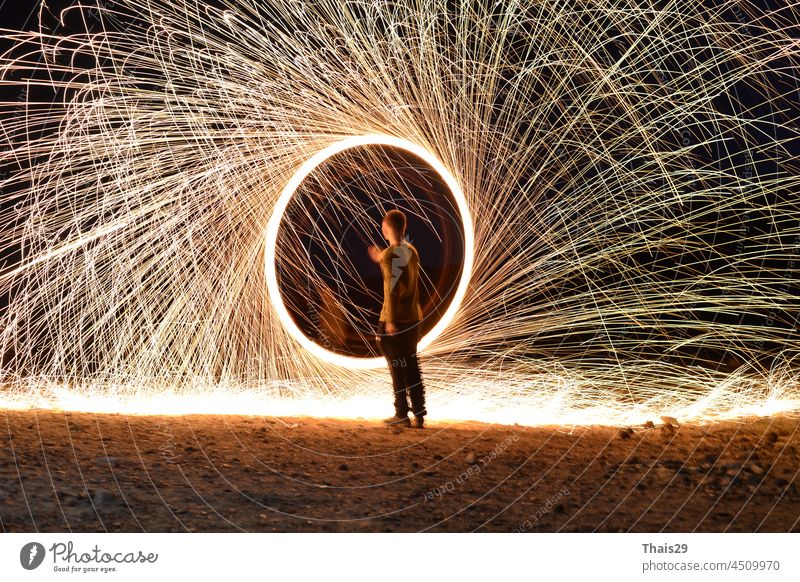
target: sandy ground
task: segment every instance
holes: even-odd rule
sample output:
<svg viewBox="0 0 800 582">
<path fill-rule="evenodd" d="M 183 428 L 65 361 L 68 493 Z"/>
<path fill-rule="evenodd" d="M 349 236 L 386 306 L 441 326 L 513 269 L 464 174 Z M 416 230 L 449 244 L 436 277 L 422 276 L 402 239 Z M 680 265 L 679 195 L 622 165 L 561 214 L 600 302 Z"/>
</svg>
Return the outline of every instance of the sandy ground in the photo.
<svg viewBox="0 0 800 582">
<path fill-rule="evenodd" d="M 703 425 L 682 425 L 670 431 L 665 425 L 631 427 L 632 432 L 613 427 L 530 427 L 431 421 L 425 430 L 387 428 L 373 421 L 233 416 L 136 416 L 38 411 L 3 411 L 0 445 L 0 527 L 7 532 L 97 531 L 156 532 L 179 531 L 476 531 L 528 532 L 593 531 L 684 532 L 691 531 L 800 532 L 800 419 L 787 417 L 753 418 Z"/>
</svg>

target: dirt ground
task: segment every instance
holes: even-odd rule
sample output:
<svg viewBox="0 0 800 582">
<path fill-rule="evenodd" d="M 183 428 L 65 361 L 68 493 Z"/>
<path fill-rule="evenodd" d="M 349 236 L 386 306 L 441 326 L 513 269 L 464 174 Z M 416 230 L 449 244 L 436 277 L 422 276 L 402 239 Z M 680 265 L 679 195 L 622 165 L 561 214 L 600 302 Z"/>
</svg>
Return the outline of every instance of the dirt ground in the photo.
<svg viewBox="0 0 800 582">
<path fill-rule="evenodd" d="M 39 411 L 0 411 L 4 418 L 0 439 L 0 527 L 4 532 L 338 531 L 657 532 L 783 532 L 800 532 L 800 419 L 789 417 L 751 418 L 705 425 L 683 425 L 671 430 L 657 419 L 655 427 L 531 427 L 430 421 L 426 429 L 392 429 L 367 420 L 197 415 L 185 416 L 137 416 Z"/>
</svg>

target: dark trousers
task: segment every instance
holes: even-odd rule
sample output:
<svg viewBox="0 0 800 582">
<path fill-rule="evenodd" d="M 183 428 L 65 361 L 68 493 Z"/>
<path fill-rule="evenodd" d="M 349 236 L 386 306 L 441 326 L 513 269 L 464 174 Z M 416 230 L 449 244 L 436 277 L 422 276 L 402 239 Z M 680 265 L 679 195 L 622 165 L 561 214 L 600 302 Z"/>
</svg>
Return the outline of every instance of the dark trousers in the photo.
<svg viewBox="0 0 800 582">
<path fill-rule="evenodd" d="M 411 403 L 410 408 L 416 417 L 422 417 L 426 414 L 424 388 L 417 356 L 417 346 L 420 336 L 420 322 L 395 322 L 398 331 L 391 335 L 386 334 L 385 322 L 380 321 L 377 333 L 378 345 L 388 363 L 393 384 L 395 413 L 398 416 L 407 416 L 409 409 L 409 398 Z"/>
</svg>

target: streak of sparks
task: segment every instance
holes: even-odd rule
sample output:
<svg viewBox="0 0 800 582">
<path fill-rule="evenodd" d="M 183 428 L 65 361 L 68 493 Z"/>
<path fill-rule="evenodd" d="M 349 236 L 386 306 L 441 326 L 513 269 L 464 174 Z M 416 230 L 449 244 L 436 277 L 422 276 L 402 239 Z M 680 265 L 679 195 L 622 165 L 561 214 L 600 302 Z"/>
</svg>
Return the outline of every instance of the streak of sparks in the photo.
<svg viewBox="0 0 800 582">
<path fill-rule="evenodd" d="M 0 85 L 18 89 L 20 98 L 1 103 L 3 142 L 0 194 L 4 251 L 21 253 L 18 261 L 0 272 L 2 373 L 1 407 L 161 414 L 209 412 L 381 417 L 390 403 L 389 373 L 372 361 L 332 357 L 300 339 L 280 309 L 271 275 L 279 225 L 289 236 L 324 236 L 324 231 L 294 232 L 291 220 L 267 225 L 302 164 L 339 142 L 376 134 L 414 145 L 440 164 L 460 193 L 469 223 L 468 274 L 455 306 L 422 346 L 421 359 L 432 416 L 528 424 L 636 422 L 664 414 L 698 420 L 799 411 L 796 273 L 800 244 L 799 202 L 800 170 L 788 144 L 795 139 L 800 50 L 796 37 L 800 5 L 790 2 L 763 14 L 725 0 L 708 9 L 695 0 L 662 3 L 490 2 L 451 6 L 439 0 L 406 2 L 107 0 L 77 4 L 59 14 L 62 32 L 2 31 L 15 48 L 0 57 Z M 737 352 L 735 366 L 713 367 L 701 356 L 680 363 L 668 357 L 692 348 Z M 284 256 L 288 272 L 322 286 L 299 253 Z M 353 199 L 328 201 L 352 213 L 357 227 L 370 231 Z M 744 91 L 760 96 L 757 107 L 738 98 Z M 772 361 L 766 370 L 754 363 L 768 351 Z"/>
</svg>

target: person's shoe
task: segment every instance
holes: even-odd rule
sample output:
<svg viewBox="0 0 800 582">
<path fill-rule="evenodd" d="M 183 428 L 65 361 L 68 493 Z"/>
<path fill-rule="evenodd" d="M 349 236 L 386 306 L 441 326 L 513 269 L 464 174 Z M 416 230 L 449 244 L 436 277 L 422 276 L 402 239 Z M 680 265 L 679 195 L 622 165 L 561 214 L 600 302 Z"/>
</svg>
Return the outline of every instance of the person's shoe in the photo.
<svg viewBox="0 0 800 582">
<path fill-rule="evenodd" d="M 384 423 L 389 426 L 401 426 L 410 427 L 411 423 L 408 416 L 395 416 L 390 417 L 383 420 Z"/>
<path fill-rule="evenodd" d="M 423 429 L 424 427 L 424 417 L 420 416 L 414 418 L 414 422 L 411 426 L 412 428 Z"/>
</svg>

